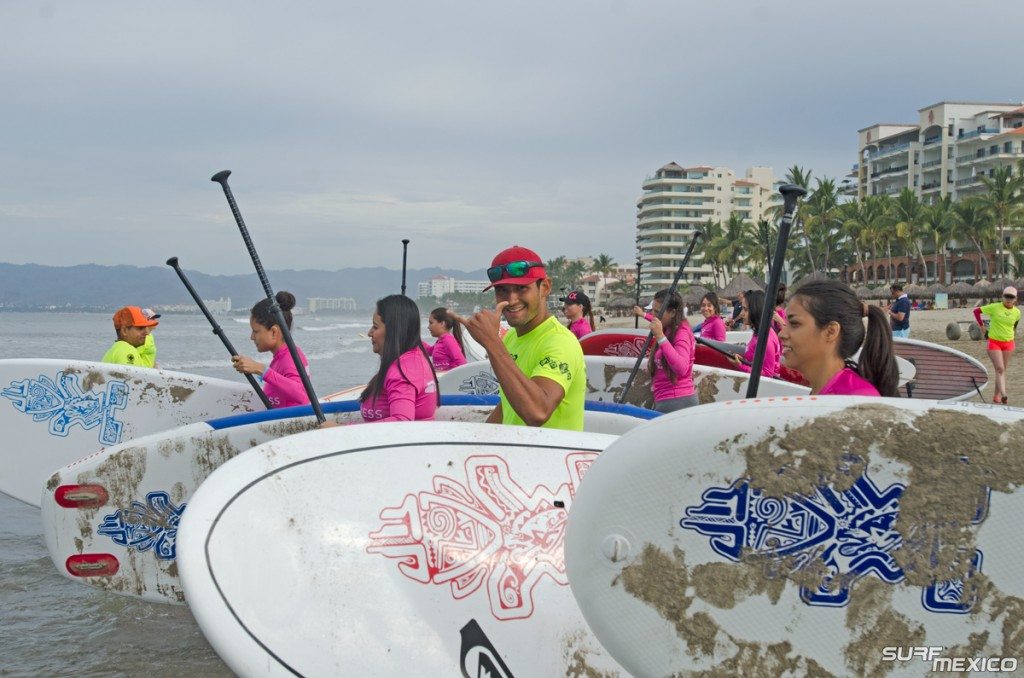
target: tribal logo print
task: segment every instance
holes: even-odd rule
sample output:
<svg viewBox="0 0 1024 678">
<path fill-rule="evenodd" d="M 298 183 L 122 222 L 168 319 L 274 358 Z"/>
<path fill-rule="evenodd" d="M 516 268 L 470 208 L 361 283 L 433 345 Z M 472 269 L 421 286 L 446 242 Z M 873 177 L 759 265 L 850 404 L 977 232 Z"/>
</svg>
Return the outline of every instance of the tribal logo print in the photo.
<svg viewBox="0 0 1024 678">
<path fill-rule="evenodd" d="M 472 395 L 495 395 L 499 393 L 499 384 L 494 375 L 486 372 L 481 372 L 462 381 L 458 388 L 460 392 Z"/>
<path fill-rule="evenodd" d="M 49 421 L 49 434 L 61 437 L 68 437 L 71 426 L 78 425 L 87 430 L 99 427 L 98 441 L 104 445 L 114 445 L 121 441 L 123 422 L 116 420 L 117 411 L 125 408 L 130 390 L 125 381 L 108 381 L 105 390 L 84 392 L 80 388 L 78 374 L 58 372 L 54 380 L 43 374 L 37 378 L 11 382 L 0 394 L 11 401 L 20 412 L 31 415 L 36 422 Z"/>
<path fill-rule="evenodd" d="M 904 573 L 893 556 L 903 542 L 894 527 L 899 511 L 899 500 L 905 487 L 897 482 L 881 492 L 865 474 L 859 478 L 849 490 L 838 492 L 829 487 L 821 487 L 810 497 L 795 495 L 781 499 L 763 496 L 743 479 L 728 487 L 713 487 L 702 493 L 702 505 L 688 507 L 679 526 L 710 537 L 711 548 L 718 554 L 738 563 L 744 550 L 780 561 L 788 556 L 796 571 L 816 559 L 823 562 L 828 575 L 818 588 L 800 587 L 800 597 L 807 605 L 842 607 L 849 602 L 851 587 L 856 580 L 870 573 L 891 584 L 905 580 Z M 960 601 L 965 582 L 954 580 L 937 583 L 924 589 L 921 605 L 931 612 L 966 613 L 973 607 L 974 600 Z M 972 560 L 974 571 L 980 571 L 983 555 L 977 550 Z M 988 509 L 980 505 L 975 521 L 980 523 Z"/>
<path fill-rule="evenodd" d="M 555 369 L 571 380 L 572 378 L 571 372 L 567 363 L 565 362 L 558 362 L 554 359 L 550 357 L 544 357 L 539 363 L 540 366 L 545 367 L 550 367 L 551 369 Z"/>
<path fill-rule="evenodd" d="M 432 490 L 407 495 L 400 506 L 384 508 L 380 513 L 382 528 L 371 534 L 367 551 L 398 560 L 398 570 L 406 577 L 425 585 L 447 585 L 455 599 L 460 600 L 485 589 L 493 616 L 499 620 L 530 618 L 534 610 L 533 591 L 545 576 L 559 586 L 567 585 L 563 552 L 567 507 L 582 477 L 598 454 L 590 452 L 573 452 L 564 457 L 569 479 L 551 490 L 541 484 L 530 493 L 513 480 L 506 460 L 498 456 L 472 456 L 465 461 L 465 480 L 440 475 L 434 476 Z"/>
<path fill-rule="evenodd" d="M 180 518 L 187 504 L 176 506 L 171 501 L 167 492 L 157 491 L 146 494 L 146 504 L 134 499 L 130 508 L 122 509 L 106 516 L 98 528 L 97 533 L 110 537 L 116 544 L 144 552 L 152 549 L 157 558 L 172 561 L 175 557 L 176 535 Z"/>
<path fill-rule="evenodd" d="M 637 338 L 626 340 L 616 343 L 607 345 L 603 351 L 603 355 L 625 357 L 636 357 L 640 355 L 646 342 L 643 338 L 637 337 Z"/>
</svg>

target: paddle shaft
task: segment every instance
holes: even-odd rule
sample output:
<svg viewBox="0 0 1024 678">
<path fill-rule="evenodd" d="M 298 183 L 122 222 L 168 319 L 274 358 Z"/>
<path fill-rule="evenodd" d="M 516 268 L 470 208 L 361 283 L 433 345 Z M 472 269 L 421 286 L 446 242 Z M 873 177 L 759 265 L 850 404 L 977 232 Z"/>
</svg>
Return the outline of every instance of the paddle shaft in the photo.
<svg viewBox="0 0 1024 678">
<path fill-rule="evenodd" d="M 668 300 L 676 290 L 678 283 L 691 256 L 698 238 L 704 234 L 699 230 L 695 230 L 682 262 L 676 272 L 666 295 L 665 302 L 656 317 L 661 320 L 668 306 Z M 654 336 L 653 332 L 649 332 L 643 347 L 620 394 L 618 404 L 625 402 L 626 397 L 638 372 L 642 362 L 647 353 Z M 684 317 L 683 322 L 687 322 Z"/>
<path fill-rule="evenodd" d="M 402 296 L 406 296 L 407 249 L 410 241 L 409 239 L 402 239 L 403 248 L 402 269 L 401 292 Z"/>
<path fill-rule="evenodd" d="M 768 333 L 771 329 L 771 322 L 774 314 L 775 300 L 777 294 L 789 236 L 799 200 L 807 191 L 801 187 L 793 184 L 787 184 L 779 187 L 784 199 L 784 209 L 780 224 L 773 261 L 770 267 L 769 279 L 765 294 L 763 308 L 756 333 L 757 339 L 754 357 L 751 363 L 750 378 L 747 386 L 746 399 L 756 397 L 766 350 Z"/>
<path fill-rule="evenodd" d="M 635 301 L 637 306 L 640 306 L 641 294 L 641 273 L 642 263 L 638 258 L 636 269 Z M 639 316 L 634 316 L 635 323 L 634 327 L 638 329 L 639 323 Z"/>
<path fill-rule="evenodd" d="M 214 175 L 211 180 L 221 185 L 233 215 L 270 305 L 270 310 L 275 316 L 298 373 L 300 377 L 314 413 L 320 424 L 327 422 L 307 372 L 304 367 L 283 313 L 277 301 L 259 257 L 250 236 L 227 180 L 231 173 L 230 170 L 224 170 Z"/>
<path fill-rule="evenodd" d="M 172 267 L 212 327 L 214 334 L 218 336 L 231 356 L 239 355 L 221 327 L 214 318 L 178 264 L 178 257 L 173 257 L 167 260 L 166 264 Z M 270 401 L 252 374 L 244 374 L 247 380 L 267 409 L 273 408 Z"/>
</svg>

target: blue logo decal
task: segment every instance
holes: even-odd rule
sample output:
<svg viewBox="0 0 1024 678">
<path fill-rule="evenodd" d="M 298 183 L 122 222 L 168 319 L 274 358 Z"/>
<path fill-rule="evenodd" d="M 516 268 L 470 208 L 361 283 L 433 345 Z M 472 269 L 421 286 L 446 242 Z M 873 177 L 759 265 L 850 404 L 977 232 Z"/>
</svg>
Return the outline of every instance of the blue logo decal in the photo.
<svg viewBox="0 0 1024 678">
<path fill-rule="evenodd" d="M 906 486 L 896 483 L 881 492 L 865 474 L 859 478 L 849 490 L 838 492 L 829 487 L 820 487 L 812 497 L 796 495 L 784 498 L 764 497 L 760 491 L 751 489 L 747 480 L 741 479 L 729 487 L 713 487 L 702 493 L 702 505 L 688 507 L 679 526 L 710 537 L 711 549 L 732 561 L 739 561 L 744 550 L 775 558 L 792 557 L 798 569 L 815 559 L 822 560 L 828 573 L 817 589 L 801 587 L 800 597 L 807 605 L 842 607 L 849 602 L 850 588 L 856 580 L 872 572 L 889 584 L 904 580 L 904 573 L 892 556 L 903 541 L 894 526 L 899 510 L 899 500 Z M 922 599 L 923 607 L 932 612 L 967 613 L 975 601 L 959 602 L 964 582 L 952 579 L 926 587 Z M 974 521 L 979 523 L 987 513 L 987 493 Z M 977 550 L 972 561 L 973 571 L 981 571 L 982 554 Z"/>
<path fill-rule="evenodd" d="M 99 442 L 105 445 L 113 445 L 121 441 L 123 422 L 116 420 L 116 410 L 125 409 L 130 388 L 124 381 L 109 381 L 104 391 L 84 393 L 79 385 L 78 375 L 58 372 L 55 381 L 42 374 L 38 378 L 11 382 L 10 387 L 3 389 L 0 395 L 11 400 L 16 409 L 31 416 L 38 422 L 49 420 L 49 434 L 66 438 L 70 428 L 76 424 L 87 430 L 99 427 Z"/>
<path fill-rule="evenodd" d="M 112 514 L 106 516 L 96 532 L 109 537 L 117 544 L 144 552 L 152 549 L 158 558 L 164 560 L 174 560 L 175 554 L 176 535 L 180 518 L 187 504 L 176 506 L 171 502 L 168 493 L 161 491 L 146 494 L 146 504 L 135 499 L 129 509 L 121 509 Z"/>
<path fill-rule="evenodd" d="M 461 392 L 473 395 L 497 395 L 499 392 L 499 384 L 494 375 L 486 372 L 481 372 L 476 375 L 462 381 L 458 389 Z"/>
</svg>

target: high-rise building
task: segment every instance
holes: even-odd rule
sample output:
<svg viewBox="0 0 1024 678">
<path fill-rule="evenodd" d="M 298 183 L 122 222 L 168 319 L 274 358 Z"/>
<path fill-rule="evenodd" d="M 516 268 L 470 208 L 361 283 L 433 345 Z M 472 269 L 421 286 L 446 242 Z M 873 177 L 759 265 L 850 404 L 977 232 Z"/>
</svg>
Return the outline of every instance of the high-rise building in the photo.
<svg viewBox="0 0 1024 678">
<path fill-rule="evenodd" d="M 648 292 L 669 285 L 682 262 L 694 230 L 709 221 L 724 222 L 734 213 L 744 220 L 755 222 L 766 217 L 766 211 L 771 206 L 774 178 L 772 168 L 756 167 L 748 169 L 743 179 L 737 179 L 733 170 L 723 167 L 700 166 L 685 168 L 673 162 L 660 168 L 643 182 L 643 194 L 637 204 L 637 240 L 638 256 L 641 263 L 641 285 Z M 681 282 L 711 282 L 713 268 L 702 260 L 701 248 L 696 248 L 683 273 Z"/>
<path fill-rule="evenodd" d="M 450 293 L 480 293 L 491 284 L 487 281 L 465 280 L 459 280 L 443 275 L 436 275 L 426 282 L 420 282 L 417 289 L 419 298 L 433 297 L 439 299 Z"/>
<path fill-rule="evenodd" d="M 335 298 L 328 298 L 310 297 L 308 300 L 308 309 L 309 313 L 314 313 L 326 311 L 353 311 L 357 310 L 357 306 L 356 301 L 352 298 L 345 297 Z"/>
<path fill-rule="evenodd" d="M 980 177 L 991 175 L 997 167 L 1016 164 L 1024 155 L 1024 106 L 1018 103 L 941 102 L 919 109 L 917 124 L 878 123 L 858 131 L 857 195 L 862 198 L 869 195 L 895 195 L 907 187 L 927 203 L 949 194 L 956 200 L 977 193 L 984 187 Z"/>
</svg>

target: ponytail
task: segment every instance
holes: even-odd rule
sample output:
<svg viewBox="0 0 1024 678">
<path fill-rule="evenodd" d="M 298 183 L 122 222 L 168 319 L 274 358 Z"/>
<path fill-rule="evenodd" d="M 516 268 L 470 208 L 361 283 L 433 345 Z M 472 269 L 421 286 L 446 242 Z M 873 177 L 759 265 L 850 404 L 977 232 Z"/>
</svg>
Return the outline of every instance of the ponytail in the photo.
<svg viewBox="0 0 1024 678">
<path fill-rule="evenodd" d="M 885 312 L 877 306 L 867 306 L 867 329 L 859 358 L 858 370 L 859 374 L 874 385 L 883 397 L 898 397 L 899 369 L 894 355 L 892 333 Z"/>
</svg>

